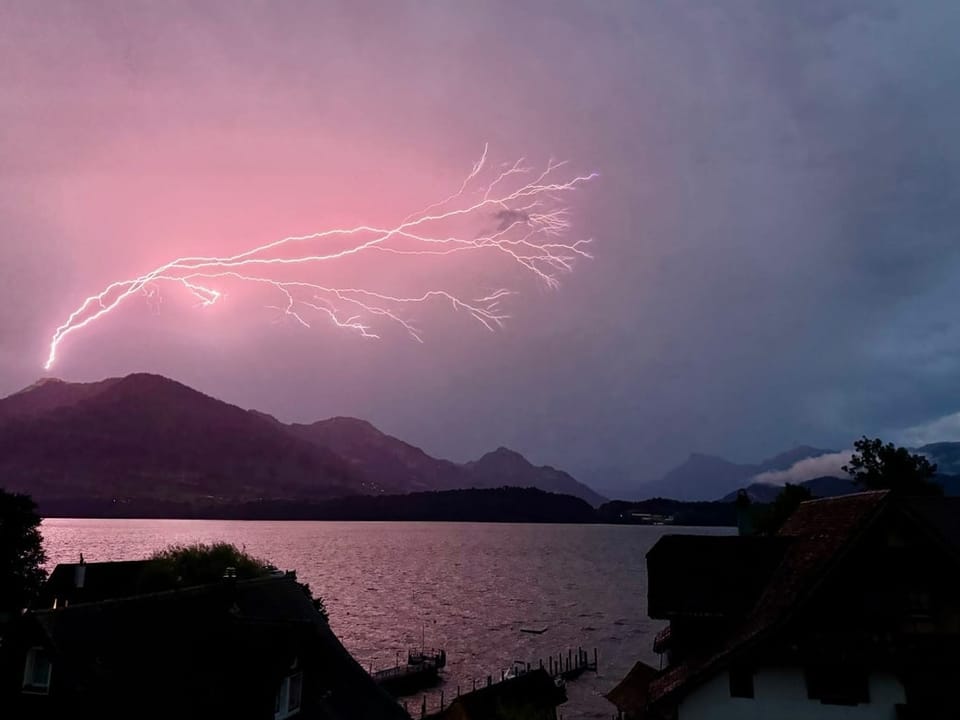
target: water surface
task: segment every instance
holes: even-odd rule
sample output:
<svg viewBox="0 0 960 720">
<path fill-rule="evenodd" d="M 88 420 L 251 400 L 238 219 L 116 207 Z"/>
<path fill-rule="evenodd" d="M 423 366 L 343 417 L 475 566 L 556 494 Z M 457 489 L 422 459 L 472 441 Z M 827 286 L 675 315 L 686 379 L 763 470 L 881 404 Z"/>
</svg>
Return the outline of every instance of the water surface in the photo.
<svg viewBox="0 0 960 720">
<path fill-rule="evenodd" d="M 520 660 L 533 663 L 572 648 L 598 649 L 600 671 L 568 684 L 569 701 L 559 709 L 564 718 L 610 718 L 615 710 L 601 695 L 614 686 L 638 659 L 656 664 L 651 641 L 663 624 L 646 617 L 645 554 L 664 532 L 727 533 L 726 529 L 635 526 L 444 523 L 47 519 L 41 524 L 50 563 L 77 561 L 81 551 L 87 561 L 134 560 L 172 543 L 228 541 L 284 569 L 292 569 L 325 600 L 333 629 L 362 665 L 378 668 L 392 665 L 424 636 L 426 645 L 445 648 L 449 660 L 443 689 L 448 700 L 459 686 L 464 690 Z M 548 628 L 542 635 L 523 633 L 522 628 Z M 420 696 L 408 699 L 410 709 L 419 708 Z M 432 706 L 439 700 L 439 688 L 427 699 Z"/>
</svg>

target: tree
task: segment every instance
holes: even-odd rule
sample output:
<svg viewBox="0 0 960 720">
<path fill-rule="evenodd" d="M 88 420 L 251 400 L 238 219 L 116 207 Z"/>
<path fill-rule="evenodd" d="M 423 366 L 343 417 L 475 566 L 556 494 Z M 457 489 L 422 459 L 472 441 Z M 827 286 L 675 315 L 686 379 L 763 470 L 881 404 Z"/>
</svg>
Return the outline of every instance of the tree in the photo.
<svg viewBox="0 0 960 720">
<path fill-rule="evenodd" d="M 39 528 L 41 520 L 35 503 L 29 495 L 8 493 L 0 489 L 0 614 L 17 613 L 32 603 L 46 578 L 46 572 L 42 567 L 46 560 Z"/>
<path fill-rule="evenodd" d="M 171 545 L 164 549 L 156 552 L 150 558 L 150 563 L 144 582 L 154 585 L 157 589 L 208 584 L 218 582 L 224 578 L 229 567 L 238 579 L 249 579 L 268 575 L 273 569 L 268 563 L 245 552 L 226 542 L 218 542 L 211 544 L 198 543 L 187 545 Z"/>
<path fill-rule="evenodd" d="M 853 482 L 867 490 L 886 489 L 909 495 L 942 495 L 942 487 L 933 481 L 938 465 L 930 463 L 926 457 L 918 454 L 912 454 L 907 448 L 895 446 L 892 442 L 884 444 L 880 438 L 869 439 L 865 436 L 854 443 L 855 451 L 848 464 L 843 466 L 843 470 L 850 475 Z"/>
<path fill-rule="evenodd" d="M 277 568 L 265 561 L 255 557 L 229 543 L 218 542 L 211 544 L 172 545 L 153 554 L 150 558 L 150 562 L 140 581 L 142 591 L 154 591 L 219 582 L 226 576 L 229 568 L 231 576 L 241 580 L 262 577 L 277 572 Z M 325 621 L 329 618 L 322 598 L 314 597 L 308 583 L 298 583 Z"/>
<path fill-rule="evenodd" d="M 766 535 L 775 535 L 780 528 L 793 513 L 801 502 L 812 499 L 812 495 L 809 489 L 801 485 L 795 485 L 787 483 L 773 502 L 762 511 L 755 524 L 757 534 Z"/>
</svg>

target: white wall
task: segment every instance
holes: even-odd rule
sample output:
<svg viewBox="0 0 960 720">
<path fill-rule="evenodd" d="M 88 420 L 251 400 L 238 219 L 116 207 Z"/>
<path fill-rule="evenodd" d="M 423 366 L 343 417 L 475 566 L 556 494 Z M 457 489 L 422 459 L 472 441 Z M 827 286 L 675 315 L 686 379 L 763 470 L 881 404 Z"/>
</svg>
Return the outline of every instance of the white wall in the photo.
<svg viewBox="0 0 960 720">
<path fill-rule="evenodd" d="M 896 720 L 895 704 L 905 702 L 904 688 L 892 674 L 872 674 L 869 679 L 870 703 L 853 706 L 828 705 L 808 698 L 805 677 L 801 668 L 759 669 L 754 675 L 754 699 L 732 698 L 729 692 L 729 674 L 724 672 L 700 686 L 684 699 L 678 710 L 678 720 Z"/>
</svg>

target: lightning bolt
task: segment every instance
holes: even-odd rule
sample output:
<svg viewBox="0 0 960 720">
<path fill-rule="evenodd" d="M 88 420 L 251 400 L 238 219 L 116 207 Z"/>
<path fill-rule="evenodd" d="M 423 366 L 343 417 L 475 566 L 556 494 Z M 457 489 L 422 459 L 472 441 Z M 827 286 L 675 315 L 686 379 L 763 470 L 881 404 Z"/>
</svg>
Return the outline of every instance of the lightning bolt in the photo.
<svg viewBox="0 0 960 720">
<path fill-rule="evenodd" d="M 315 317 L 327 318 L 335 326 L 371 338 L 379 337 L 373 325 L 377 321 L 395 324 L 417 341 L 423 342 L 420 330 L 402 314 L 407 307 L 440 300 L 465 313 L 490 331 L 502 326 L 507 317 L 500 303 L 514 292 L 503 287 L 477 298 L 467 298 L 442 288 L 432 288 L 413 295 L 397 295 L 362 287 L 335 287 L 311 281 L 284 279 L 277 271 L 288 268 L 308 270 L 349 257 L 374 253 L 409 256 L 444 256 L 462 253 L 496 254 L 528 272 L 551 289 L 559 286 L 559 274 L 572 271 L 575 260 L 591 257 L 586 248 L 592 240 L 562 241 L 571 227 L 569 209 L 561 203 L 564 195 L 598 176 L 596 172 L 583 175 L 565 173 L 566 163 L 551 160 L 538 171 L 521 159 L 487 174 L 487 145 L 457 191 L 409 215 L 394 227 L 359 226 L 286 237 L 227 257 L 191 256 L 177 258 L 137 277 L 116 281 L 83 301 L 53 333 L 45 366 L 48 371 L 57 360 L 59 347 L 67 337 L 110 313 L 129 298 L 143 294 L 158 312 L 161 284 L 179 285 L 192 295 L 200 307 L 212 306 L 224 297 L 223 284 L 233 282 L 265 288 L 277 295 L 278 303 L 266 306 L 309 329 Z M 448 228 L 459 221 L 471 221 L 490 228 L 469 238 Z M 346 243 L 346 247 L 325 250 L 315 248 L 335 239 Z"/>
</svg>

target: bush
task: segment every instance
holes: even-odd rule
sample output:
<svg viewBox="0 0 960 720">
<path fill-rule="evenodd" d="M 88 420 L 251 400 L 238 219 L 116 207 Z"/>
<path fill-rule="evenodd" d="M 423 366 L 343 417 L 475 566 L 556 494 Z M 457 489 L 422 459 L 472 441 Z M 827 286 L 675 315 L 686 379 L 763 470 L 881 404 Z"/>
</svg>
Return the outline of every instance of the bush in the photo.
<svg viewBox="0 0 960 720">
<path fill-rule="evenodd" d="M 141 590 L 148 592 L 221 582 L 230 567 L 239 581 L 266 576 L 276 571 L 275 567 L 264 560 L 255 557 L 229 543 L 219 542 L 211 544 L 172 545 L 153 554 L 150 558 L 150 563 L 141 578 Z M 325 621 L 329 619 L 322 598 L 314 597 L 308 584 L 298 583 Z"/>
</svg>

